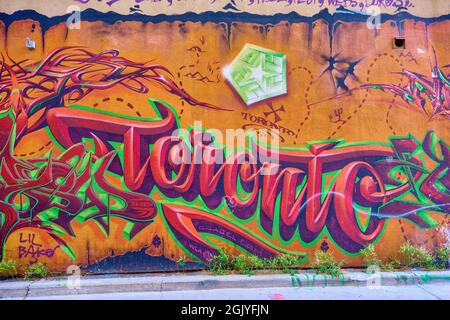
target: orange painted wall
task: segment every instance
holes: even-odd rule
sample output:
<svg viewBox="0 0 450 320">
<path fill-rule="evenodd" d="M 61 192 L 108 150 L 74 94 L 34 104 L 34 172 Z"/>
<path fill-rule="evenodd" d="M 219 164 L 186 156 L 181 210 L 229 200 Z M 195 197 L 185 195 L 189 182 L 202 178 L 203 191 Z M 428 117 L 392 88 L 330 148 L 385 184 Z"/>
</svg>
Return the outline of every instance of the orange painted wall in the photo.
<svg viewBox="0 0 450 320">
<path fill-rule="evenodd" d="M 68 30 L 65 21 L 42 19 L 30 12 L 4 14 L 0 23 L 0 50 L 9 66 L 15 61 L 24 64 L 40 63 L 57 48 L 77 46 L 96 53 L 113 49 L 118 51 L 121 57 L 137 62 L 153 62 L 169 69 L 176 84 L 199 101 L 232 110 L 222 111 L 189 104 L 160 85 L 149 83 L 147 93 L 137 93 L 120 85 L 104 90 L 93 90 L 75 104 L 138 118 L 152 118 L 156 112 L 149 107 L 148 98 L 163 100 L 173 107 L 181 128 L 185 128 L 200 120 L 204 129 L 212 128 L 221 130 L 245 128 L 251 121 L 244 114 L 271 120 L 270 109 L 283 107 L 278 124 L 286 129 L 281 146 L 304 150 L 311 141 L 341 139 L 347 143 L 389 144 L 390 138 L 411 135 L 421 142 L 430 129 L 447 144 L 450 140 L 449 100 L 444 101 L 444 111 L 433 117 L 388 90 L 365 89 L 352 91 L 351 95 L 342 87 L 337 86 L 339 79 L 345 76 L 344 84 L 349 90 L 369 83 L 407 86 L 407 77 L 399 73 L 408 70 L 430 77 L 435 58 L 444 75 L 448 76 L 450 25 L 447 13 L 431 13 L 432 17 L 422 18 L 415 15 L 385 15 L 379 30 L 370 30 L 365 22 L 339 14 L 311 17 L 294 21 L 287 16 L 278 19 L 262 16 L 257 19 L 250 14 L 231 23 L 215 21 L 219 16 L 198 13 L 185 21 L 169 18 L 160 22 L 144 22 L 129 15 L 115 21 L 110 13 L 98 13 L 98 19 L 81 20 L 81 29 Z M 122 232 L 130 222 L 118 217 L 111 217 L 109 235 L 100 229 L 96 221 L 71 221 L 74 237 L 62 232 L 61 237 L 74 253 L 70 256 L 47 231 L 26 226 L 9 234 L 4 243 L 4 258 L 17 260 L 22 267 L 34 261 L 44 262 L 53 269 L 62 271 L 71 264 L 87 267 L 117 257 L 134 252 L 175 261 L 186 255 L 190 261 L 199 261 L 181 245 L 163 219 L 160 205 L 153 221 L 129 241 Z M 222 69 L 229 65 L 247 42 L 286 54 L 288 94 L 247 107 L 223 77 Z M 448 210 L 424 210 L 436 221 L 432 227 L 423 229 L 404 218 L 388 218 L 383 233 L 375 240 L 375 250 L 384 261 L 394 255 L 405 241 L 432 249 L 448 242 Z M 333 235 L 323 234 L 309 246 L 295 238 L 290 244 L 280 240 L 276 231 L 272 237 L 263 231 L 257 219 L 247 222 L 239 219 L 225 206 L 216 211 L 207 209 L 198 198 L 191 202 L 178 198 L 169 201 L 189 207 L 203 208 L 209 214 L 219 216 L 278 250 L 305 253 L 309 258 L 326 243 L 336 259 L 345 260 L 347 266 L 358 266 L 363 263 L 359 254 L 351 254 L 335 245 Z M 27 160 L 50 156 L 56 158 L 64 152 L 51 138 L 45 127 L 24 136 L 13 149 L 14 158 Z M 228 245 L 232 251 L 238 253 L 240 249 L 219 238 L 202 235 L 215 248 Z M 168 198 L 155 188 L 151 196 L 156 203 L 164 203 Z M 120 261 L 114 268 L 120 271 L 133 271 L 134 264 Z M 406 49 L 393 49 L 394 37 L 405 37 Z M 34 245 L 34 249 L 44 250 L 39 257 L 23 253 Z M 37 48 L 31 50 L 25 47 L 25 38 L 34 39 Z M 113 186 L 120 186 L 120 177 L 108 175 L 107 179 Z M 327 71 L 330 56 L 338 60 L 331 71 Z M 353 74 L 344 74 L 352 62 L 357 62 Z M 428 162 L 429 168 L 436 168 L 436 164 Z M 29 241 L 28 235 L 34 237 L 34 244 Z M 210 21 L 201 23 L 199 16 Z M 135 256 L 138 265 L 142 255 Z M 445 89 L 448 95 L 450 90 L 447 82 Z M 66 96 L 64 105 L 70 104 Z M 427 99 L 427 109 L 432 106 Z"/>
</svg>

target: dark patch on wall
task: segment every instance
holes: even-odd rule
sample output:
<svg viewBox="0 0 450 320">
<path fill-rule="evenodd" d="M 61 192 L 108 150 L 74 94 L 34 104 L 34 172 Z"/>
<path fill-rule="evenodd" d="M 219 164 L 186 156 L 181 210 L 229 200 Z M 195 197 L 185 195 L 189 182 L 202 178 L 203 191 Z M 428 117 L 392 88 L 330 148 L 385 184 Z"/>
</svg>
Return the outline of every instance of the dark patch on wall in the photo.
<svg viewBox="0 0 450 320">
<path fill-rule="evenodd" d="M 145 247 L 136 252 L 128 252 L 119 256 L 111 256 L 89 265 L 80 268 L 90 273 L 121 273 L 125 272 L 130 273 L 160 272 L 169 271 L 189 271 L 205 269 L 205 265 L 200 263 L 187 262 L 184 266 L 179 266 L 177 263 L 162 256 L 151 256 L 145 253 L 147 248 Z"/>
<path fill-rule="evenodd" d="M 112 24 L 118 21 L 132 21 L 151 22 L 155 23 L 162 22 L 195 22 L 208 23 L 206 22 L 231 24 L 233 22 L 245 22 L 261 24 L 276 24 L 280 22 L 285 21 L 292 23 L 299 22 L 306 22 L 311 24 L 315 21 L 321 19 L 331 22 L 331 25 L 338 21 L 355 22 L 365 22 L 368 16 L 362 14 L 341 12 L 332 14 L 326 9 L 311 17 L 302 16 L 295 12 L 287 14 L 263 15 L 258 15 L 242 12 L 237 13 L 223 12 L 206 12 L 199 14 L 191 12 L 179 15 L 168 15 L 162 14 L 151 16 L 141 14 L 137 15 L 124 15 L 113 12 L 103 13 L 93 9 L 88 9 L 81 12 L 81 21 L 101 21 Z M 48 17 L 32 10 L 22 10 L 12 14 L 0 13 L 0 20 L 4 22 L 7 27 L 14 21 L 24 19 L 31 19 L 40 22 L 43 32 L 45 32 L 51 27 L 65 21 L 69 18 L 70 13 L 65 15 L 53 17 Z M 407 12 L 402 12 L 394 15 L 386 14 L 381 14 L 381 23 L 392 20 L 399 21 L 407 19 L 412 19 L 418 21 L 422 21 L 428 24 L 433 22 L 442 21 L 450 19 L 450 14 L 434 18 L 423 18 L 414 16 Z"/>
</svg>

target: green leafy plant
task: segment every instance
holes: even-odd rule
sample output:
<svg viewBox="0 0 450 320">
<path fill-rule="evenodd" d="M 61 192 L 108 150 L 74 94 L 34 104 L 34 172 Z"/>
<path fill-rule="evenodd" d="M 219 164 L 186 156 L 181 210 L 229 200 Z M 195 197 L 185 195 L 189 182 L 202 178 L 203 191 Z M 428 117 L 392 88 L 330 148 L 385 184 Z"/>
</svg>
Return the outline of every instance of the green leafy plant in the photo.
<svg viewBox="0 0 450 320">
<path fill-rule="evenodd" d="M 403 265 L 409 268 L 421 268 L 419 267 L 430 269 L 435 269 L 434 263 L 434 259 L 430 252 L 426 248 L 422 247 L 415 246 L 409 242 L 407 242 L 401 246 L 399 251 L 400 255 L 400 260 Z"/>
<path fill-rule="evenodd" d="M 248 257 L 248 260 L 249 264 L 253 270 L 258 270 L 265 269 L 266 267 L 266 260 L 264 259 L 259 258 L 258 256 L 252 255 Z"/>
<path fill-rule="evenodd" d="M 368 247 L 361 251 L 362 260 L 367 267 L 375 267 L 373 266 L 379 267 L 382 265 L 381 261 L 378 257 L 377 253 L 376 253 L 373 245 L 369 245 Z"/>
<path fill-rule="evenodd" d="M 435 249 L 435 263 L 438 269 L 446 269 L 448 266 L 449 262 L 450 250 L 448 247 L 443 246 Z"/>
<path fill-rule="evenodd" d="M 276 269 L 282 270 L 283 272 L 293 274 L 295 273 L 295 269 L 299 268 L 303 261 L 302 257 L 300 257 L 292 255 L 277 255 L 273 260 L 275 261 Z"/>
<path fill-rule="evenodd" d="M 0 279 L 2 279 L 13 278 L 17 276 L 17 265 L 15 261 L 9 260 L 5 260 L 1 262 L 0 263 Z"/>
<path fill-rule="evenodd" d="M 300 257 L 292 255 L 278 255 L 271 259 L 262 259 L 254 255 L 246 255 L 242 254 L 233 256 L 222 250 L 207 263 L 211 272 L 215 274 L 221 274 L 233 272 L 242 273 L 250 275 L 254 274 L 255 271 L 268 269 L 273 270 L 282 270 L 288 273 L 293 273 L 295 268 L 298 268 L 303 262 L 303 257 Z"/>
<path fill-rule="evenodd" d="M 234 271 L 241 272 L 250 275 L 254 274 L 254 271 L 265 269 L 266 265 L 266 261 L 254 255 L 238 255 L 233 258 L 233 265 Z"/>
<path fill-rule="evenodd" d="M 244 255 L 240 255 L 233 257 L 232 266 L 233 264 L 233 271 L 236 271 L 240 273 L 243 273 L 251 275 L 253 273 L 253 269 L 249 262 L 249 259 Z"/>
<path fill-rule="evenodd" d="M 393 257 L 389 257 L 387 263 L 381 264 L 381 270 L 383 271 L 392 272 L 398 269 L 404 269 L 404 268 L 401 262 L 397 258 Z"/>
<path fill-rule="evenodd" d="M 267 269 L 272 270 L 277 270 L 278 266 L 278 259 L 279 258 L 275 257 L 271 259 L 267 259 L 265 262 L 265 265 Z"/>
<path fill-rule="evenodd" d="M 25 279 L 45 278 L 51 275 L 49 268 L 44 264 L 39 262 L 28 266 L 25 271 L 24 275 Z"/>
<path fill-rule="evenodd" d="M 315 252 L 312 267 L 316 272 L 318 274 L 327 274 L 332 276 L 337 277 L 343 274 L 341 269 L 345 261 L 336 262 L 334 258 L 331 253 L 319 250 Z"/>
<path fill-rule="evenodd" d="M 227 251 L 223 250 L 219 250 L 219 254 L 218 255 L 214 255 L 208 262 L 208 266 L 210 270 L 213 274 L 223 274 L 228 272 L 232 270 L 233 264 L 233 260 L 231 256 L 229 255 Z"/>
<path fill-rule="evenodd" d="M 179 267 L 184 268 L 187 262 L 186 257 L 183 256 L 179 258 L 177 262 L 178 266 L 181 266 Z"/>
</svg>

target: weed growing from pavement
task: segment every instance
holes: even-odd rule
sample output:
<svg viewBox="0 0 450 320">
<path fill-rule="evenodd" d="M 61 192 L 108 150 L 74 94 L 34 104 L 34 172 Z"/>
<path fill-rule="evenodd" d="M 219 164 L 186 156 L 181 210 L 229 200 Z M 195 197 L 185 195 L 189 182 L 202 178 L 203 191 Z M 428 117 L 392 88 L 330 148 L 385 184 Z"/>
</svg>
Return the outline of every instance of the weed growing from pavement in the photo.
<svg viewBox="0 0 450 320">
<path fill-rule="evenodd" d="M 187 262 L 186 257 L 183 256 L 182 258 L 181 256 L 177 262 L 178 266 L 182 268 L 184 268 Z"/>
<path fill-rule="evenodd" d="M 448 268 L 448 262 L 450 249 L 444 246 L 438 247 L 434 250 L 434 255 L 428 250 L 426 248 L 414 245 L 409 242 L 407 242 L 401 246 L 399 250 L 398 257 L 389 257 L 388 262 L 380 265 L 381 269 L 384 271 L 408 270 L 414 268 L 420 268 L 428 270 L 442 270 Z"/>
<path fill-rule="evenodd" d="M 447 247 L 437 247 L 435 251 L 435 262 L 436 266 L 440 269 L 445 269 L 449 267 L 449 263 L 450 249 Z"/>
<path fill-rule="evenodd" d="M 393 257 L 389 257 L 387 262 L 381 265 L 381 270 L 384 271 L 389 272 L 393 272 L 397 270 L 404 270 L 406 269 L 402 264 L 398 258 Z"/>
<path fill-rule="evenodd" d="M 382 263 L 378 256 L 373 245 L 369 245 L 368 247 L 361 251 L 361 254 L 363 261 L 367 267 L 374 267 L 372 266 L 380 267 Z"/>
<path fill-rule="evenodd" d="M 253 255 L 246 255 L 242 254 L 238 255 L 232 255 L 224 250 L 220 250 L 218 255 L 213 256 L 208 263 L 208 267 L 213 274 L 228 274 L 234 272 L 252 275 L 255 271 L 268 270 L 281 271 L 292 274 L 298 269 L 303 262 L 303 257 L 291 255 L 279 255 L 269 259 L 263 259 Z"/>
<path fill-rule="evenodd" d="M 416 246 L 408 242 L 400 247 L 397 256 L 390 256 L 385 264 L 378 256 L 372 244 L 360 252 L 362 259 L 367 268 L 374 267 L 378 267 L 382 271 L 392 272 L 400 270 L 408 270 L 414 268 L 420 268 L 428 270 L 443 270 L 449 267 L 449 257 L 450 249 L 444 246 L 435 248 L 433 255 L 427 248 Z M 235 255 L 231 254 L 225 249 L 220 249 L 218 255 L 214 255 L 207 264 L 208 269 L 214 274 L 227 274 L 234 273 L 252 275 L 258 271 L 275 271 L 287 273 L 292 275 L 296 274 L 304 262 L 304 256 L 281 254 L 269 259 L 263 259 L 253 255 Z M 344 261 L 336 261 L 331 253 L 319 250 L 315 252 L 311 266 L 312 270 L 319 274 L 327 274 L 337 278 L 343 274 L 342 269 Z M 48 267 L 42 263 L 36 263 L 27 267 L 23 275 L 24 279 L 44 278 L 49 277 L 51 273 Z M 14 278 L 18 276 L 17 263 L 12 260 L 5 260 L 0 263 L 0 279 Z M 184 270 L 188 260 L 183 256 L 176 261 L 177 265 Z"/>
<path fill-rule="evenodd" d="M 28 266 L 25 271 L 24 276 L 25 280 L 26 279 L 45 278 L 50 276 L 50 273 L 51 275 L 49 268 L 44 264 L 39 262 Z"/>
<path fill-rule="evenodd" d="M 422 268 L 428 270 L 438 270 L 445 269 L 448 265 L 449 249 L 445 247 L 439 247 L 435 249 L 434 255 L 424 248 L 415 246 L 408 242 L 401 247 L 398 253 L 398 257 L 389 257 L 385 264 L 378 256 L 372 244 L 360 252 L 363 261 L 368 268 L 377 267 L 383 271 L 391 272 L 399 270 L 407 270 L 413 268 Z M 291 255 L 279 255 L 269 259 L 262 259 L 253 255 L 233 255 L 225 250 L 219 250 L 219 254 L 212 257 L 207 265 L 210 271 L 214 274 L 226 274 L 235 273 L 252 275 L 257 271 L 262 271 L 266 270 L 275 271 L 281 271 L 285 273 L 293 274 L 297 273 L 304 261 L 302 257 Z M 336 261 L 331 253 L 318 250 L 314 255 L 311 267 L 317 274 L 327 274 L 337 278 L 343 274 L 342 269 L 345 261 Z"/>
<path fill-rule="evenodd" d="M 424 268 L 428 269 L 433 267 L 434 259 L 430 252 L 424 247 L 419 247 L 414 245 L 408 242 L 401 246 L 399 252 L 400 260 L 405 267 L 412 268 Z"/>
<path fill-rule="evenodd" d="M 17 265 L 15 261 L 10 260 L 6 260 L 1 262 L 0 263 L 0 279 L 2 279 L 15 278 L 17 275 Z"/>
<path fill-rule="evenodd" d="M 327 274 L 334 277 L 340 277 L 343 273 L 341 269 L 345 261 L 336 261 L 331 253 L 319 250 L 314 253 L 314 259 L 311 266 L 314 271 L 318 274 Z"/>
</svg>

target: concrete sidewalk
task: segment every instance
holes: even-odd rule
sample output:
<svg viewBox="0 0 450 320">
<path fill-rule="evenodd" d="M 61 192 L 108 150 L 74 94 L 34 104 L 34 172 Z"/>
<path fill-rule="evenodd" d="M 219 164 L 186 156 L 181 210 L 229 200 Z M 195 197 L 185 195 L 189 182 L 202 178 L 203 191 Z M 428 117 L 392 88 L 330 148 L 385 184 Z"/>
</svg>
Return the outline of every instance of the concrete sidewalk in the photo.
<svg viewBox="0 0 450 320">
<path fill-rule="evenodd" d="M 336 278 L 325 275 L 317 275 L 310 271 L 305 271 L 293 276 L 286 274 L 263 274 L 250 276 L 244 275 L 234 275 L 214 276 L 202 272 L 190 274 L 174 273 L 170 274 L 114 275 L 87 276 L 79 278 L 69 278 L 65 277 L 32 281 L 21 280 L 17 281 L 0 281 L 0 299 L 25 299 L 45 297 L 47 299 L 53 297 L 57 298 L 70 296 L 74 297 L 78 296 L 88 298 L 91 294 L 93 299 L 106 294 L 135 294 L 144 293 L 152 295 L 168 292 L 179 292 L 217 290 L 253 289 L 282 288 L 290 289 L 295 288 L 330 288 L 344 287 L 350 290 L 361 288 L 391 287 L 408 286 L 435 285 L 450 289 L 450 270 L 435 272 L 419 271 L 397 272 L 383 272 L 371 275 L 361 271 L 350 271 L 346 270 L 343 276 Z"/>
<path fill-rule="evenodd" d="M 374 288 L 345 286 L 328 287 L 324 288 L 320 287 L 289 287 L 252 288 L 248 289 L 244 288 L 240 288 L 201 290 L 167 291 L 110 293 L 96 294 L 86 294 L 55 296 L 50 296 L 28 297 L 24 300 L 118 300 L 122 301 L 129 300 L 173 300 L 190 301 L 197 301 L 197 305 L 208 300 L 219 300 L 225 302 L 231 301 L 262 300 L 378 300 L 450 300 L 450 284 L 437 283 L 435 284 L 411 285 L 403 286 L 382 286 Z"/>
</svg>

